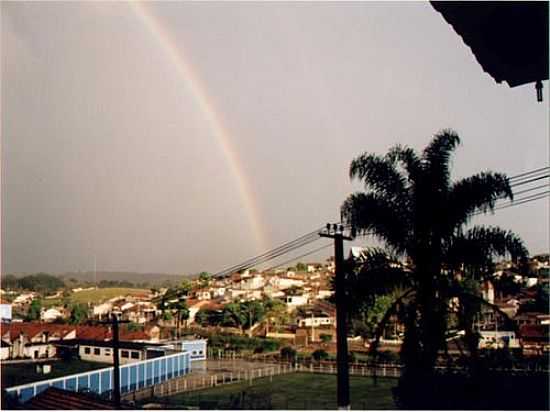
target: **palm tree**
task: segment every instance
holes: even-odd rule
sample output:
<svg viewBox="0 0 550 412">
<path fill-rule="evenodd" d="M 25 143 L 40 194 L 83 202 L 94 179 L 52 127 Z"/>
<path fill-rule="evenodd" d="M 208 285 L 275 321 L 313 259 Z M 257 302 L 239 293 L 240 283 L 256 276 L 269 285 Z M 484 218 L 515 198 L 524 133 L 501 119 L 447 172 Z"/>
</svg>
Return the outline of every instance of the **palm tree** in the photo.
<svg viewBox="0 0 550 412">
<path fill-rule="evenodd" d="M 526 258 L 527 251 L 522 241 L 513 233 L 494 227 L 475 226 L 466 228 L 475 213 L 493 211 L 498 198 L 514 199 L 508 178 L 502 173 L 484 172 L 453 182 L 450 178 L 450 157 L 460 142 L 458 135 L 452 130 L 444 130 L 436 134 L 428 146 L 419 154 L 409 147 L 395 146 L 384 156 L 366 153 L 353 160 L 350 167 L 350 178 L 362 180 L 367 190 L 350 195 L 341 207 L 343 220 L 361 232 L 372 234 L 385 245 L 385 249 L 372 249 L 367 253 L 366 262 L 359 269 L 348 271 L 349 301 L 359 305 L 372 302 L 375 295 L 391 293 L 399 289 L 403 291 L 395 300 L 379 325 L 379 332 L 392 314 L 400 313 L 405 327 L 405 335 L 401 355 L 405 367 L 404 378 L 432 377 L 439 352 L 446 344 L 450 302 L 456 297 L 463 307 L 481 303 L 481 298 L 464 286 L 467 279 L 479 280 L 493 269 L 493 257 L 510 255 L 514 261 Z M 473 335 L 473 322 L 470 315 L 464 324 L 468 339 Z M 406 266 L 398 263 L 404 259 L 411 263 Z M 472 352 L 475 340 L 470 338 Z"/>
</svg>

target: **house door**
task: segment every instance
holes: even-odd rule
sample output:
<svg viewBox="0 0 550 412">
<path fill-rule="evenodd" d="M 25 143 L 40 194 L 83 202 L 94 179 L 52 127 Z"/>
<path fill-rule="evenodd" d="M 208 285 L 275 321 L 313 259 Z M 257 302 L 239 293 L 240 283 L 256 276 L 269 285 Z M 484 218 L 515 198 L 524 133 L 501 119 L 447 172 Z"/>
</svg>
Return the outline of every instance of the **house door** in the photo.
<svg viewBox="0 0 550 412">
<path fill-rule="evenodd" d="M 34 352 L 34 357 L 36 360 L 39 356 L 39 352 L 40 351 L 36 350 Z"/>
</svg>

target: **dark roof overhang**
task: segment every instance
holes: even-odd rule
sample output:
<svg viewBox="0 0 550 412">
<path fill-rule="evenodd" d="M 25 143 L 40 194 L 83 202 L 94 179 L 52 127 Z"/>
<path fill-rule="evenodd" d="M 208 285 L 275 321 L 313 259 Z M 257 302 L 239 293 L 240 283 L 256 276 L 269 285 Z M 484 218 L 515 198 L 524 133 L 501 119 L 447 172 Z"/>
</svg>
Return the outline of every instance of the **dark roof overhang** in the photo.
<svg viewBox="0 0 550 412">
<path fill-rule="evenodd" d="M 549 3 L 545 1 L 489 1 L 485 2 L 473 1 L 464 2 L 458 1 L 431 1 L 432 5 L 453 28 L 471 50 L 477 60 L 484 70 L 498 83 L 505 81 L 511 88 L 536 81 L 541 86 L 541 81 L 549 79 Z"/>
</svg>

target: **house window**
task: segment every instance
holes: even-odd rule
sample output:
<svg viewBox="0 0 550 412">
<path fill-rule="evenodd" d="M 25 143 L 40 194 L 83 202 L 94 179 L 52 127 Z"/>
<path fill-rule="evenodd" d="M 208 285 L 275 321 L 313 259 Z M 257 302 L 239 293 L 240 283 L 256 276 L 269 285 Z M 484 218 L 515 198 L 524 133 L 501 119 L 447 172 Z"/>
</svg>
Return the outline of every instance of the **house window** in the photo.
<svg viewBox="0 0 550 412">
<path fill-rule="evenodd" d="M 91 348 L 89 347 L 84 347 L 84 353 L 86 354 L 90 354 L 91 352 Z"/>
<path fill-rule="evenodd" d="M 110 356 L 111 354 L 111 349 L 104 349 L 104 355 L 106 356 Z"/>
<path fill-rule="evenodd" d="M 98 355 L 99 357 L 100 353 L 100 348 L 94 348 L 94 355 Z"/>
<path fill-rule="evenodd" d="M 129 351 L 125 350 L 122 350 L 121 353 L 121 357 L 124 358 L 129 358 Z"/>
<path fill-rule="evenodd" d="M 203 355 L 203 350 L 199 350 L 198 354 L 199 352 L 199 355 Z"/>
<path fill-rule="evenodd" d="M 134 359 L 138 359 L 140 358 L 139 354 L 140 353 L 136 351 L 132 351 L 131 354 L 131 358 Z"/>
</svg>

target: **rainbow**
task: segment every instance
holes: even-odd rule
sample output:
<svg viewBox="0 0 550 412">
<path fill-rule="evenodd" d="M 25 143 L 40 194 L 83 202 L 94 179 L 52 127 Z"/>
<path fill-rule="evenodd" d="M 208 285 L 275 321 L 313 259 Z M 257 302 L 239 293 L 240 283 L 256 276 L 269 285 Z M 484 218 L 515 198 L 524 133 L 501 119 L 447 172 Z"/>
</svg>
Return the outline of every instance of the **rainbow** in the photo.
<svg viewBox="0 0 550 412">
<path fill-rule="evenodd" d="M 147 9 L 144 1 L 130 1 L 129 4 L 139 19 L 153 36 L 172 63 L 178 75 L 185 83 L 210 128 L 220 147 L 231 173 L 235 180 L 243 206 L 249 218 L 251 228 L 258 246 L 264 250 L 268 249 L 257 206 L 254 201 L 254 197 L 248 181 L 241 167 L 241 161 L 236 150 L 232 147 L 230 137 L 219 116 L 210 102 L 205 88 L 191 66 L 188 59 L 182 49 L 162 25 L 157 17 Z"/>
</svg>

